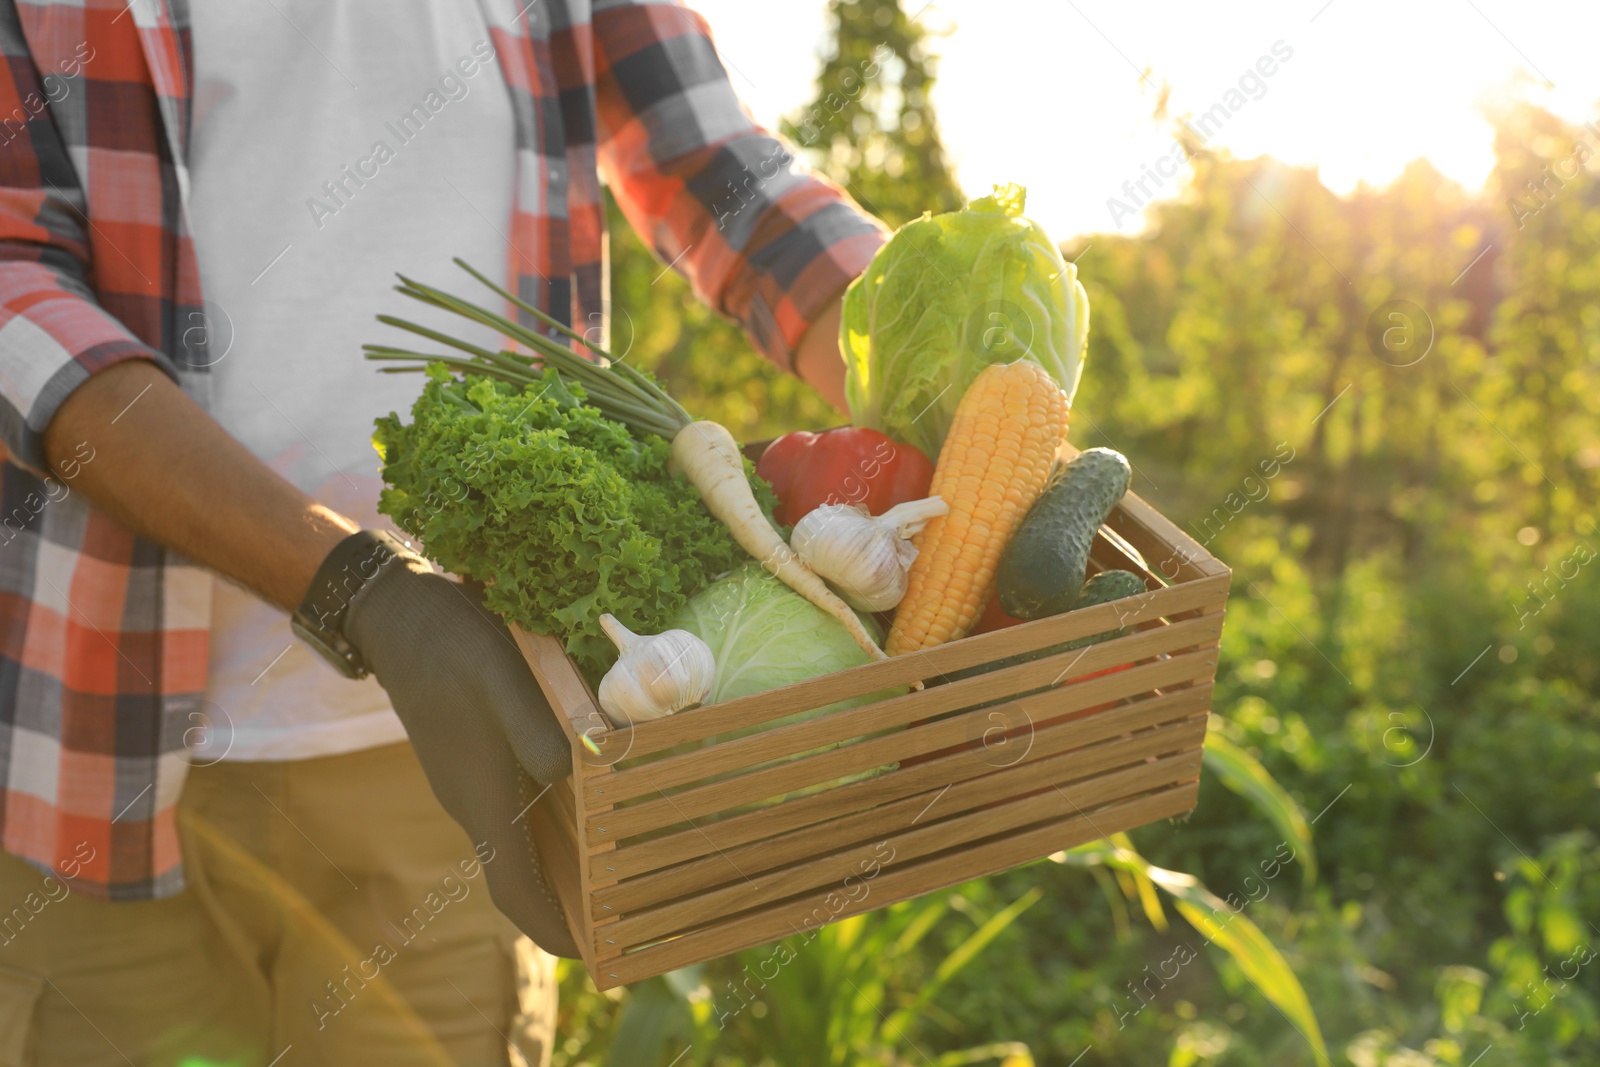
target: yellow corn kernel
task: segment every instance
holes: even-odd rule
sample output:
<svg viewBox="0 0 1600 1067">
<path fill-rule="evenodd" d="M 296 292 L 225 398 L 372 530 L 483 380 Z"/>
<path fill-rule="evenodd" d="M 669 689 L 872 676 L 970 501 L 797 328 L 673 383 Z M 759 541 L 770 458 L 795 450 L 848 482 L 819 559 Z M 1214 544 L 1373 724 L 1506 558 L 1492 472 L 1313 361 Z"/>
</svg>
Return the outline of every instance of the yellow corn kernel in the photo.
<svg viewBox="0 0 1600 1067">
<path fill-rule="evenodd" d="M 1026 360 L 988 366 L 971 384 L 958 406 L 940 454 L 929 492 L 947 501 L 950 513 L 934 520 L 913 540 L 919 551 L 909 573 L 907 593 L 898 608 L 885 648 L 890 656 L 930 647 L 964 636 L 976 622 L 992 594 L 997 564 L 1011 535 L 1043 490 L 1067 427 L 1068 400 L 1056 382 L 1038 365 Z"/>
</svg>

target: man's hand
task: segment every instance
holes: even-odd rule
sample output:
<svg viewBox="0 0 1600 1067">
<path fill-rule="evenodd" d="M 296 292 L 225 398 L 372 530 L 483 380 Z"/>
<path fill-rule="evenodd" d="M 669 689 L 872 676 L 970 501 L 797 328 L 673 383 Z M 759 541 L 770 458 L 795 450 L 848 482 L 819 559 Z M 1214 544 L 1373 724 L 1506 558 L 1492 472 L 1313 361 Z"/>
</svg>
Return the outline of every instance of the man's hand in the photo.
<svg viewBox="0 0 1600 1067">
<path fill-rule="evenodd" d="M 529 832 L 530 807 L 547 786 L 570 774 L 569 743 L 507 630 L 463 586 L 430 572 L 422 562 L 395 556 L 352 598 L 343 630 L 387 692 L 406 729 L 435 794 L 476 845 L 487 841 L 495 857 L 483 867 L 495 905 L 542 948 L 556 955 L 578 957 L 560 905 L 544 879 L 540 860 Z"/>
</svg>

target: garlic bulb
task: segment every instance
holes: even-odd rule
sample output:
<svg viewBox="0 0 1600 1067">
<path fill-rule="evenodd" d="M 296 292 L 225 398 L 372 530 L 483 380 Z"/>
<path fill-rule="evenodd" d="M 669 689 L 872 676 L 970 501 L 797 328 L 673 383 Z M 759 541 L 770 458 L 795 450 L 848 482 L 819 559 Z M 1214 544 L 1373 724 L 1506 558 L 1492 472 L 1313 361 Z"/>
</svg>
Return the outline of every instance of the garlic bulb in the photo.
<svg viewBox="0 0 1600 1067">
<path fill-rule="evenodd" d="M 859 610 L 886 611 L 897 606 L 906 593 L 909 569 L 918 552 L 909 539 L 934 518 L 948 514 L 948 503 L 938 496 L 897 505 L 875 518 L 861 505 L 827 504 L 804 515 L 794 527 L 790 547 L 814 571 L 834 584 L 843 599 Z"/>
<path fill-rule="evenodd" d="M 651 636 L 635 635 L 610 613 L 600 616 L 601 627 L 619 650 L 620 656 L 601 681 L 597 698 L 606 715 L 619 726 L 660 718 L 704 701 L 714 683 L 715 664 L 712 652 L 703 640 L 688 631 L 675 629 Z"/>
</svg>

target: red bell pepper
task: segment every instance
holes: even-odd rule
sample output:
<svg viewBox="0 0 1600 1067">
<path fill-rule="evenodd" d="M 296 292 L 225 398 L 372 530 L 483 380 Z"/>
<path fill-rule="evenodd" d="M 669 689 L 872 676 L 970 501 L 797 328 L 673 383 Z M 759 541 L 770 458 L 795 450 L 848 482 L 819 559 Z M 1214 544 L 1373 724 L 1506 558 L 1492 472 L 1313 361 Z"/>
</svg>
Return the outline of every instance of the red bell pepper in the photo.
<svg viewBox="0 0 1600 1067">
<path fill-rule="evenodd" d="M 769 444 L 757 464 L 757 474 L 771 483 L 781 503 L 775 514 L 780 524 L 791 525 L 818 506 L 830 503 L 862 504 L 875 516 L 898 504 L 927 497 L 933 471 L 933 463 L 917 448 L 895 442 L 875 429 L 844 427 L 816 433 L 800 431 L 784 435 Z"/>
<path fill-rule="evenodd" d="M 1020 624 L 1023 620 L 1013 617 L 1006 613 L 1000 605 L 997 591 L 992 594 L 986 607 L 978 622 L 972 630 L 973 634 L 986 633 Z"/>
</svg>

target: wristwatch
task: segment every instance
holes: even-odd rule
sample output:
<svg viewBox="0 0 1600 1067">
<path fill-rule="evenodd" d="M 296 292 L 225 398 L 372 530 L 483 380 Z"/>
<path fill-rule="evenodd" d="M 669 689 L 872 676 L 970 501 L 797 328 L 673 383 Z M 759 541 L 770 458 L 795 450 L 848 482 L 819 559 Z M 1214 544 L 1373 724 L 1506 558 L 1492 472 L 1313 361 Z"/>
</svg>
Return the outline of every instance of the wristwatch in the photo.
<svg viewBox="0 0 1600 1067">
<path fill-rule="evenodd" d="M 345 538 L 331 551 L 319 568 L 302 602 L 291 618 L 291 630 L 344 676 L 354 679 L 365 678 L 369 672 L 360 654 L 344 636 L 343 627 L 351 600 L 363 587 L 397 559 L 422 560 L 421 556 L 392 534 L 382 531 L 362 530 Z"/>
</svg>

